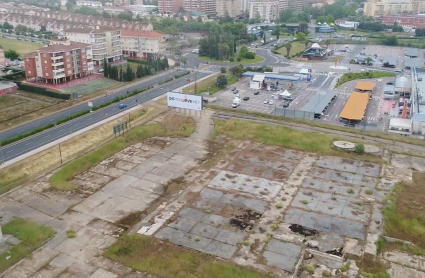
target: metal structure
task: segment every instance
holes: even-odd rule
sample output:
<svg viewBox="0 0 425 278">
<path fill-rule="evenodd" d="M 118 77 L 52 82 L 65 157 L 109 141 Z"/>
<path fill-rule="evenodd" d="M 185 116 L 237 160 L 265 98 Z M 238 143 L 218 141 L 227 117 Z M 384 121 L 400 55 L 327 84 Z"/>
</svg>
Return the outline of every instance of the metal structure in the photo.
<svg viewBox="0 0 425 278">
<path fill-rule="evenodd" d="M 123 122 L 122 122 L 114 126 L 113 127 L 113 132 L 115 137 L 121 135 L 121 131 L 123 135 L 127 129 L 128 131 L 128 123 L 129 122 L 125 121 Z"/>
</svg>

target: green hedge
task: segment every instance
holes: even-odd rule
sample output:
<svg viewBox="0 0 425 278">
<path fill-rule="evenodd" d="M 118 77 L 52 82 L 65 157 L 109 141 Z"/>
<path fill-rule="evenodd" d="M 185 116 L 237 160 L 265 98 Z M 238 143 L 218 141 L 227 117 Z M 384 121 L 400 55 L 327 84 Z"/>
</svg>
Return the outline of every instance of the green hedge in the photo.
<svg viewBox="0 0 425 278">
<path fill-rule="evenodd" d="M 170 78 L 169 78 L 163 81 L 158 83 L 160 85 L 167 83 L 174 80 L 174 78 L 172 77 Z"/>
<path fill-rule="evenodd" d="M 140 60 L 136 59 L 124 58 L 129 62 L 131 62 L 141 64 L 149 65 L 149 62 L 146 60 Z"/>
<path fill-rule="evenodd" d="M 77 118 L 86 114 L 90 113 L 90 110 L 87 110 L 80 112 L 72 115 L 68 117 L 66 117 L 57 121 L 56 124 L 57 125 L 64 123 L 73 119 Z"/>
<path fill-rule="evenodd" d="M 71 96 L 70 94 L 66 94 L 60 93 L 53 91 L 51 91 L 45 88 L 22 83 L 21 82 L 17 82 L 18 88 L 26 91 L 32 93 L 38 94 L 61 99 L 68 100 L 72 97 Z"/>
<path fill-rule="evenodd" d="M 7 145 L 25 138 L 40 132 L 71 120 L 82 116 L 89 113 L 90 111 L 91 110 L 87 110 L 80 112 L 64 118 L 57 121 L 58 122 L 52 123 L 47 125 L 33 130 L 27 133 L 23 134 L 10 138 L 1 141 L 0 145 L 3 146 Z M 135 95 L 153 88 L 153 86 L 149 86 L 149 87 L 143 89 L 135 90 L 128 94 L 124 96 L 118 97 L 116 97 L 110 101 L 94 107 L 91 109 L 94 111 L 125 99 Z M 35 87 L 38 88 L 43 89 L 45 88 Z M 31 86 L 34 87 L 36 86 Z"/>
<path fill-rule="evenodd" d="M 177 79 L 186 75 L 190 74 L 190 71 L 188 71 L 184 72 L 185 73 L 175 75 L 174 78 Z"/>
<path fill-rule="evenodd" d="M 25 71 L 15 71 L 15 72 L 1 76 L 2 79 L 10 80 L 14 80 L 17 77 L 25 77 Z"/>
</svg>

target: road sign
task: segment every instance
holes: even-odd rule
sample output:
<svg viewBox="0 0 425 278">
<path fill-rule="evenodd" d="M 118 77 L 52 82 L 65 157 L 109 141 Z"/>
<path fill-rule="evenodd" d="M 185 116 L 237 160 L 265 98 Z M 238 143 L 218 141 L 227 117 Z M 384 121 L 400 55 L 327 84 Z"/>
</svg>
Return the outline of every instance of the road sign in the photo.
<svg viewBox="0 0 425 278">
<path fill-rule="evenodd" d="M 127 131 L 128 127 L 128 122 L 126 121 L 123 122 L 122 122 L 114 126 L 113 125 L 113 130 L 114 136 L 119 136 L 123 131 L 123 135 L 126 129 Z"/>
<path fill-rule="evenodd" d="M 88 102 L 88 107 L 93 107 L 93 103 L 92 102 Z"/>
<path fill-rule="evenodd" d="M 308 72 L 311 73 L 312 71 L 312 69 L 308 69 Z"/>
</svg>

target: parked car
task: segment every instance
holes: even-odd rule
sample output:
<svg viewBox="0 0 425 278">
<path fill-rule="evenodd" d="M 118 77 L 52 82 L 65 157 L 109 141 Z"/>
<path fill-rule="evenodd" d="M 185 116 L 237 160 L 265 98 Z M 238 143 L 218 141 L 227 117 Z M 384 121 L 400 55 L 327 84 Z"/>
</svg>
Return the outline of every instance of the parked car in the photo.
<svg viewBox="0 0 425 278">
<path fill-rule="evenodd" d="M 266 100 L 262 103 L 267 104 L 269 104 L 269 102 L 270 101 Z"/>
<path fill-rule="evenodd" d="M 231 90 L 232 92 L 236 90 L 236 87 L 232 87 Z"/>
<path fill-rule="evenodd" d="M 258 91 L 253 93 L 255 94 L 253 95 L 259 95 L 261 93 Z"/>
<path fill-rule="evenodd" d="M 244 102 L 245 101 L 247 101 L 251 98 L 247 97 L 243 97 Z"/>
<path fill-rule="evenodd" d="M 120 109 L 124 109 L 128 106 L 125 104 L 121 103 L 119 106 Z"/>
<path fill-rule="evenodd" d="M 283 107 L 285 108 L 289 106 L 290 104 L 291 103 L 287 101 L 283 103 Z"/>
<path fill-rule="evenodd" d="M 239 92 L 238 89 L 235 89 L 233 92 L 233 94 L 237 94 Z"/>
<path fill-rule="evenodd" d="M 274 104 L 274 100 L 269 100 L 268 103 L 269 104 L 271 105 Z"/>
</svg>

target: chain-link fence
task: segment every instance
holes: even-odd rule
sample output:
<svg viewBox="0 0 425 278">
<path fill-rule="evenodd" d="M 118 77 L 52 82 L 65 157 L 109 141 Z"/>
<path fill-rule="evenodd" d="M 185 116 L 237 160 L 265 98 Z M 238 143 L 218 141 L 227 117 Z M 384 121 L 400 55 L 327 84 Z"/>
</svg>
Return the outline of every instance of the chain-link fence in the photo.
<svg viewBox="0 0 425 278">
<path fill-rule="evenodd" d="M 280 116 L 282 116 L 290 118 L 296 118 L 310 120 L 314 120 L 314 114 L 313 112 L 303 111 L 293 109 L 279 108 L 276 107 L 275 110 L 275 115 Z"/>
</svg>

